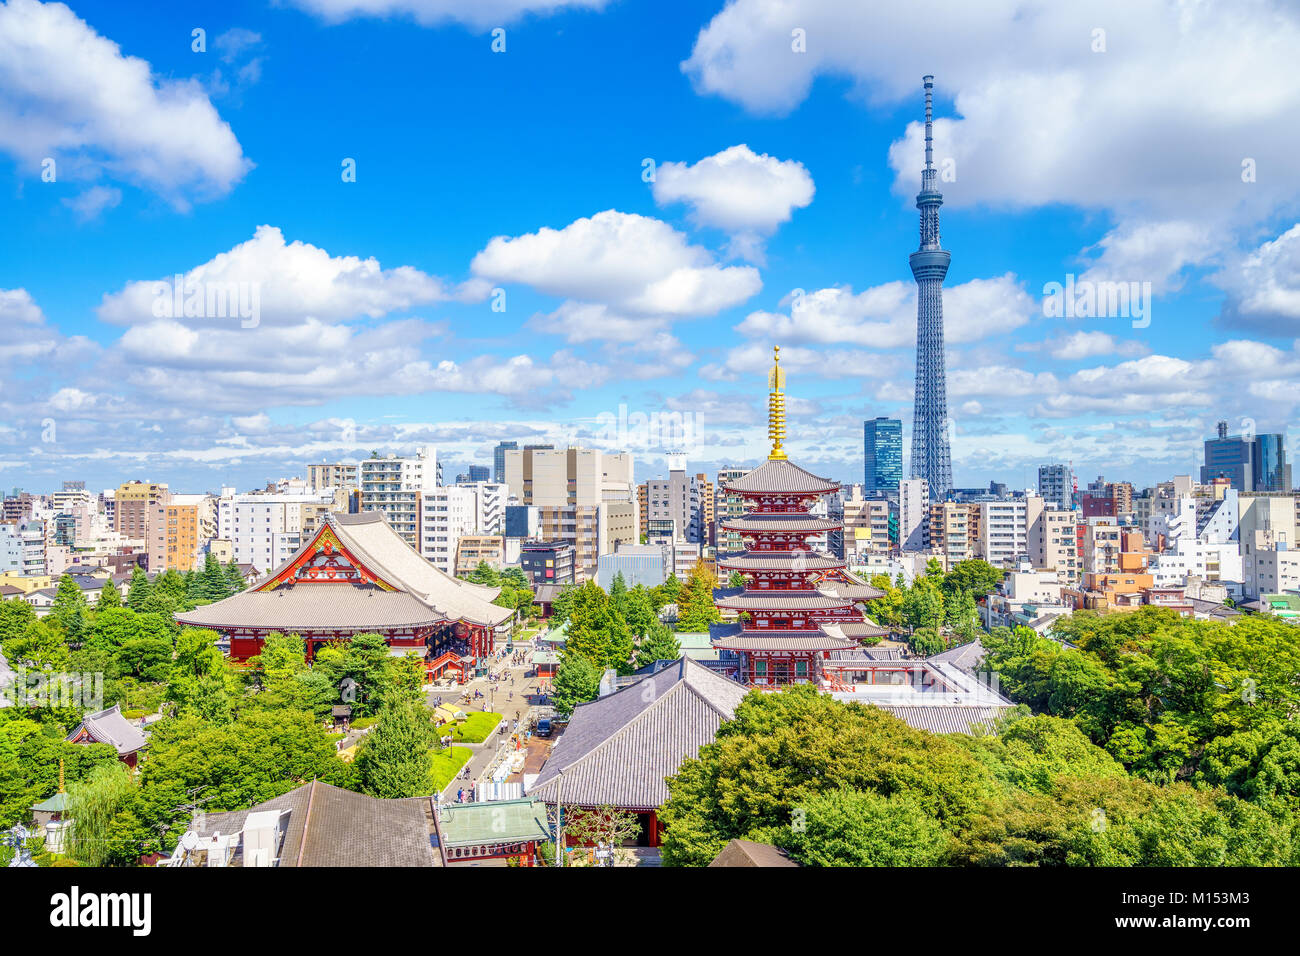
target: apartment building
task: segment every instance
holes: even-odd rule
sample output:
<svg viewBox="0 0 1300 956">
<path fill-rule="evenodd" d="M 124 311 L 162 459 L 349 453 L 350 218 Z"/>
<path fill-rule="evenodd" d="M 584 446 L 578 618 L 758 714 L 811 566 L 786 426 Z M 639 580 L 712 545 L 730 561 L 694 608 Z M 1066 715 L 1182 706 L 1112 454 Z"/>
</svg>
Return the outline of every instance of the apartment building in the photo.
<svg viewBox="0 0 1300 956">
<path fill-rule="evenodd" d="M 208 543 L 216 534 L 216 515 L 215 500 L 211 495 L 197 494 L 177 494 L 169 496 L 168 500 L 155 506 L 149 517 L 148 566 L 150 571 L 157 572 L 172 569 L 182 573 L 199 568 L 202 564 L 202 555 Z"/>
<path fill-rule="evenodd" d="M 842 512 L 844 544 L 844 556 L 859 555 L 865 552 L 887 552 L 897 547 L 898 525 L 895 506 L 889 499 L 881 497 L 865 497 L 865 489 L 860 485 L 852 485 L 842 504 Z"/>
<path fill-rule="evenodd" d="M 974 555 L 980 532 L 980 512 L 979 503 L 945 502 L 930 502 L 927 522 L 927 548 L 933 554 L 941 558 L 946 569 L 961 561 L 971 559 Z"/>
<path fill-rule="evenodd" d="M 460 537 L 456 547 L 455 572 L 458 576 L 466 574 L 477 568 L 481 562 L 495 569 L 503 568 L 505 561 L 504 538 L 500 535 L 467 534 Z"/>
<path fill-rule="evenodd" d="M 128 539 L 149 541 L 149 520 L 157 506 L 166 503 L 170 498 L 169 485 L 136 480 L 119 485 L 114 494 L 114 521 L 113 530 Z"/>
<path fill-rule="evenodd" d="M 714 498 L 713 542 L 720 552 L 738 552 L 745 549 L 739 533 L 721 531 L 719 525 L 722 520 L 742 516 L 746 510 L 744 499 L 739 495 L 727 494 L 724 487 L 728 483 L 738 480 L 748 473 L 749 469 L 733 467 L 719 469 L 716 476 Z"/>
<path fill-rule="evenodd" d="M 479 498 L 472 487 L 454 485 L 423 492 L 420 501 L 420 530 L 418 548 L 420 554 L 437 567 L 447 573 L 455 573 L 458 543 L 462 536 L 480 534 L 485 530 L 480 526 Z"/>
<path fill-rule="evenodd" d="M 304 536 L 318 528 L 325 512 L 336 508 L 341 491 L 296 493 L 259 492 L 238 494 L 231 488 L 224 488 L 216 504 L 217 513 L 215 537 L 229 542 L 235 563 L 252 565 L 264 572 L 274 569 L 294 554 L 301 545 Z"/>
<path fill-rule="evenodd" d="M 975 556 L 999 567 L 1014 567 L 1020 559 L 1028 555 L 1028 532 L 1027 517 L 1028 507 L 1025 499 L 978 502 L 975 506 L 978 512 L 974 550 Z"/>
<path fill-rule="evenodd" d="M 347 493 L 359 489 L 359 479 L 360 465 L 356 462 L 329 463 L 323 462 L 308 465 L 307 483 L 311 491 L 318 492 L 337 487 Z"/>
<path fill-rule="evenodd" d="M 358 464 L 358 479 L 362 510 L 382 513 L 392 528 L 409 544 L 419 550 L 421 496 L 442 486 L 441 468 L 433 447 L 423 446 L 412 457 L 399 457 L 395 454 L 364 459 Z"/>
<path fill-rule="evenodd" d="M 899 538 L 901 551 L 926 551 L 928 534 L 927 526 L 930 506 L 928 481 L 923 478 L 913 478 L 899 481 Z"/>
<path fill-rule="evenodd" d="M 1078 536 L 1079 511 L 1054 507 L 1042 496 L 1027 496 L 1026 501 L 1026 540 L 1029 559 L 1034 568 L 1054 572 L 1063 583 L 1077 583 L 1081 572 L 1081 559 Z"/>
<path fill-rule="evenodd" d="M 599 555 L 612 552 L 619 542 L 638 543 L 639 531 L 638 506 L 632 476 L 632 456 L 628 453 L 606 453 L 598 450 L 573 447 L 566 449 L 529 448 L 505 451 L 506 482 L 510 493 L 521 505 L 537 507 L 540 536 L 548 540 L 561 540 L 573 543 L 575 576 L 579 581 L 594 575 Z"/>
</svg>

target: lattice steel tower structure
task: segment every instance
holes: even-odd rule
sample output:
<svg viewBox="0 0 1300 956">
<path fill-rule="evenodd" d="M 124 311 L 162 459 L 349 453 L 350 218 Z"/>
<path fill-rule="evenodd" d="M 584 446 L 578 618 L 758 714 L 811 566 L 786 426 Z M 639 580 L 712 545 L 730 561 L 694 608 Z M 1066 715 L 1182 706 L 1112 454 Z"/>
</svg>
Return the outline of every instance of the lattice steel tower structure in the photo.
<svg viewBox="0 0 1300 956">
<path fill-rule="evenodd" d="M 933 162 L 933 128 L 932 105 L 933 76 L 923 76 L 925 95 L 925 164 L 922 174 L 922 186 L 916 200 L 920 221 L 920 247 L 908 260 L 918 288 L 918 301 L 915 390 L 910 472 L 911 478 L 926 478 L 932 499 L 943 500 L 952 487 L 952 477 L 947 414 L 942 284 L 949 266 L 950 253 L 941 248 L 939 211 L 943 198 L 936 186 L 936 172 Z"/>
</svg>

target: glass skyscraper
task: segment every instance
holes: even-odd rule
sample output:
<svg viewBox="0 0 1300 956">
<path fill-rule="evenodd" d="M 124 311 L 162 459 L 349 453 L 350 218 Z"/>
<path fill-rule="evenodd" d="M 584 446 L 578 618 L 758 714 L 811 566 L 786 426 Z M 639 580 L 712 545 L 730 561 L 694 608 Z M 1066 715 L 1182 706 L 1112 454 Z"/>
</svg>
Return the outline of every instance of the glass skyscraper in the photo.
<svg viewBox="0 0 1300 956">
<path fill-rule="evenodd" d="M 879 417 L 864 422 L 864 476 L 863 495 L 897 494 L 902 475 L 902 423 L 900 419 Z"/>
</svg>

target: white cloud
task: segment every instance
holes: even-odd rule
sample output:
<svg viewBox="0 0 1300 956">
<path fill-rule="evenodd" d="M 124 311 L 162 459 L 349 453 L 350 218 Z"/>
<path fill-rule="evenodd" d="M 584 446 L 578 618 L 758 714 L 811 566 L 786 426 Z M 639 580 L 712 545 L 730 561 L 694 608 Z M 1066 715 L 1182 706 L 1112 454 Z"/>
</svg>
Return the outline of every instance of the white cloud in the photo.
<svg viewBox="0 0 1300 956">
<path fill-rule="evenodd" d="M 364 316 L 375 318 L 396 311 L 434 302 L 481 299 L 484 291 L 479 284 L 452 288 L 439 279 L 407 265 L 384 269 L 374 257 L 331 256 L 326 250 L 301 241 L 286 242 L 280 229 L 267 225 L 258 226 L 254 237 L 186 272 L 182 280 L 185 290 L 234 288 L 227 284 L 243 284 L 242 293 L 250 305 L 255 294 L 260 312 L 259 324 L 298 324 L 309 318 L 328 323 Z M 121 291 L 104 296 L 97 315 L 105 321 L 117 324 L 151 323 L 160 318 L 173 318 L 198 328 L 210 328 L 225 320 L 223 316 L 201 317 L 172 316 L 174 276 L 129 282 Z M 229 323 L 239 325 L 237 316 Z"/>
<path fill-rule="evenodd" d="M 450 22 L 457 22 L 481 29 L 499 26 L 513 22 L 529 14 L 548 15 L 567 9 L 601 11 L 610 0 L 291 0 L 295 5 L 332 23 L 363 17 L 409 17 L 425 27 Z"/>
<path fill-rule="evenodd" d="M 482 279 L 526 284 L 546 294 L 567 298 L 555 312 L 533 319 L 535 328 L 566 333 L 571 341 L 607 340 L 630 341 L 641 328 L 646 335 L 665 330 L 672 320 L 711 315 L 749 299 L 762 288 L 758 270 L 750 266 L 720 266 L 705 247 L 690 244 L 685 235 L 658 219 L 608 210 L 556 230 L 548 227 L 519 237 L 495 237 L 472 259 L 471 270 Z"/>
<path fill-rule="evenodd" d="M 1251 327 L 1277 334 L 1293 334 L 1300 330 L 1300 224 L 1296 224 L 1275 239 L 1265 242 L 1239 259 L 1215 277 L 1215 281 L 1228 292 L 1221 317 L 1228 324 Z"/>
<path fill-rule="evenodd" d="M 1046 350 L 1051 357 L 1063 361 L 1073 361 L 1100 356 L 1117 354 L 1126 355 L 1138 355 L 1146 351 L 1147 347 L 1143 344 L 1135 341 L 1121 342 L 1108 333 L 1097 331 L 1077 331 L 1062 338 L 1056 337 L 1041 343 L 1036 343 L 1019 347 L 1023 351 L 1033 351 Z"/>
<path fill-rule="evenodd" d="M 177 208 L 186 208 L 190 201 L 226 194 L 252 167 L 227 123 L 222 120 L 198 82 L 155 77 L 148 62 L 123 54 L 117 44 L 97 33 L 65 5 L 34 0 L 12 0 L 0 6 L 0 150 L 13 154 L 27 170 L 37 171 L 46 157 L 54 158 L 59 179 L 92 178 L 103 173 L 163 194 Z"/>
<path fill-rule="evenodd" d="M 849 286 L 828 288 L 801 295 L 792 293 L 781 301 L 791 309 L 788 313 L 757 311 L 748 316 L 735 328 L 748 338 L 766 338 L 775 343 L 822 344 L 843 343 L 882 349 L 913 346 L 916 334 L 916 287 L 914 282 L 900 280 L 873 287 L 855 295 Z M 1030 322 L 1041 310 L 1010 273 L 991 279 L 976 279 L 944 290 L 945 341 L 951 344 L 978 341 L 1013 330 Z"/>
<path fill-rule="evenodd" d="M 691 208 L 691 218 L 698 226 L 719 228 L 731 235 L 733 254 L 762 263 L 762 240 L 790 219 L 794 209 L 806 207 L 811 203 L 815 189 L 812 177 L 801 163 L 793 160 L 779 160 L 767 154 L 756 154 L 744 143 L 701 160 L 693 165 L 677 162 L 663 162 L 657 167 L 652 192 L 658 204 L 687 203 Z"/>
<path fill-rule="evenodd" d="M 1101 249 L 1101 255 L 1091 263 L 1081 279 L 1085 281 L 1104 282 L 1151 283 L 1155 294 L 1179 289 L 1182 272 L 1186 267 L 1206 263 L 1218 250 L 1221 237 L 1216 237 L 1209 225 L 1180 220 L 1160 222 L 1128 223 L 1107 233 L 1097 244 Z"/>
<path fill-rule="evenodd" d="M 117 207 L 121 200 L 121 191 L 117 188 L 94 186 L 72 199 L 63 199 L 63 203 L 73 211 L 79 221 L 84 223 L 97 219 L 105 210 Z"/>
</svg>

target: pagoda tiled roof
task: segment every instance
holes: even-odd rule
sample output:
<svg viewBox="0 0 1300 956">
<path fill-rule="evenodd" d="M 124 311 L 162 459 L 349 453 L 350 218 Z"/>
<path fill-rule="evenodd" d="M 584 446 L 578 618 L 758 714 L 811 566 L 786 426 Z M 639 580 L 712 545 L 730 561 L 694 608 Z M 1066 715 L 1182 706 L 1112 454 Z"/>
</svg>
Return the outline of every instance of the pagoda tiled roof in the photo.
<svg viewBox="0 0 1300 956">
<path fill-rule="evenodd" d="M 742 651 L 805 650 L 836 650 L 858 646 L 857 642 L 844 638 L 836 637 L 821 630 L 803 629 L 782 630 L 742 630 L 734 635 L 721 637 L 715 643 L 715 647 L 725 650 Z"/>
<path fill-rule="evenodd" d="M 720 608 L 739 610 L 807 610 L 838 609 L 849 607 L 851 602 L 843 599 L 823 594 L 813 590 L 750 590 L 734 596 L 717 600 L 716 606 Z"/>
<path fill-rule="evenodd" d="M 800 560 L 794 552 L 768 552 L 746 551 L 720 556 L 718 562 L 721 567 L 737 570 L 769 571 L 781 571 L 792 570 L 795 561 Z M 827 553 L 814 551 L 802 551 L 802 558 L 804 570 L 824 570 L 844 567 L 845 562 Z"/>
<path fill-rule="evenodd" d="M 840 487 L 839 483 L 816 476 L 787 460 L 768 460 L 742 477 L 723 486 L 727 492 L 772 493 L 800 493 L 821 494 L 836 491 Z"/>
<path fill-rule="evenodd" d="M 798 513 L 752 513 L 740 517 L 724 519 L 721 524 L 724 529 L 740 532 L 780 532 L 803 531 L 814 533 L 829 531 L 841 528 L 842 523 L 826 519 Z"/>
</svg>

